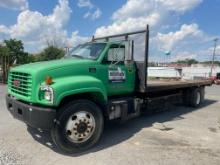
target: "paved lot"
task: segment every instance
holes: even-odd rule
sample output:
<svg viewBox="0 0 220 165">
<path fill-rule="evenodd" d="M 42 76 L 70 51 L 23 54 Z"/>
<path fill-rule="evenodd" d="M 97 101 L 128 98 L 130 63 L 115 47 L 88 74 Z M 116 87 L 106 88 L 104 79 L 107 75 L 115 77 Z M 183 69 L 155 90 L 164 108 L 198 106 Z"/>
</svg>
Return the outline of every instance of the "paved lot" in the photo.
<svg viewBox="0 0 220 165">
<path fill-rule="evenodd" d="M 180 106 L 174 106 L 168 111 L 151 115 L 146 115 L 132 120 L 122 125 L 108 124 L 105 129 L 104 134 L 99 144 L 95 147 L 87 152 L 77 155 L 68 156 L 57 152 L 51 141 L 49 134 L 45 132 L 40 132 L 34 129 L 27 128 L 25 124 L 12 118 L 8 112 L 6 111 L 4 97 L 6 91 L 4 86 L 0 84 L 0 164 L 29 164 L 34 165 L 43 164 L 54 165 L 58 164 L 62 165 L 77 164 L 83 165 L 98 164 L 103 165 L 107 164 L 112 165 L 118 165 L 159 164 L 174 164 L 187 165 L 192 164 L 205 165 L 220 164 L 220 86 L 208 87 L 206 93 L 207 99 L 201 108 L 197 109 L 188 108 Z M 162 123 L 167 129 L 163 131 L 159 129 L 162 125 L 158 124 L 153 124 L 156 122 Z"/>
</svg>

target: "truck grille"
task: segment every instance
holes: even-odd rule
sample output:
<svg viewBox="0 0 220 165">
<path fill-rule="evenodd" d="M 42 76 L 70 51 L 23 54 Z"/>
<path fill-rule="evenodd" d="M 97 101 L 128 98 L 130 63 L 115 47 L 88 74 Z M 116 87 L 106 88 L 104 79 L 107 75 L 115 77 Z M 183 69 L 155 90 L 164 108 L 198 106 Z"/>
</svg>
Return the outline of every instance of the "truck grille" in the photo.
<svg viewBox="0 0 220 165">
<path fill-rule="evenodd" d="M 16 72 L 10 72 L 9 76 L 9 80 L 8 85 L 9 83 L 9 89 L 14 93 L 22 96 L 29 97 L 31 96 L 32 80 L 31 75 L 26 73 Z"/>
</svg>

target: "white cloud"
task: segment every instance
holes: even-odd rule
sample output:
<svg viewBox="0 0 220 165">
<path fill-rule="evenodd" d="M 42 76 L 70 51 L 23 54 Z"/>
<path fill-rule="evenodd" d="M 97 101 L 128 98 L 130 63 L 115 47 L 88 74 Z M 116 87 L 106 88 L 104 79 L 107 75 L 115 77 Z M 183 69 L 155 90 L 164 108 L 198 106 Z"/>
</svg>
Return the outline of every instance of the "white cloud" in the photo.
<svg viewBox="0 0 220 165">
<path fill-rule="evenodd" d="M 93 12 L 91 19 L 92 17 L 92 20 L 98 19 L 102 14 L 101 10 L 98 8 L 97 8 L 94 13 Z"/>
<path fill-rule="evenodd" d="M 28 1 L 26 0 L 0 0 L 0 6 L 3 7 L 15 10 L 24 10 L 28 9 Z"/>
<path fill-rule="evenodd" d="M 27 10 L 20 13 L 17 18 L 17 23 L 14 25 L 10 27 L 10 31 L 11 37 L 15 38 L 19 38 L 23 39 L 30 36 L 31 35 L 35 35 L 32 37 L 34 37 L 38 34 L 42 33 L 42 31 L 44 31 L 49 28 L 44 26 L 49 22 L 45 22 L 47 21 L 45 17 L 40 13 L 36 11 L 35 12 L 28 10 Z"/>
<path fill-rule="evenodd" d="M 213 57 L 214 45 L 211 45 L 211 46 L 205 49 L 198 51 L 198 55 L 205 57 L 207 58 L 205 59 L 211 60 L 212 55 Z M 219 61 L 220 55 L 220 45 L 217 45 L 216 48 L 215 53 L 216 57 L 215 55 L 216 59 L 214 60 L 218 59 Z"/>
<path fill-rule="evenodd" d="M 165 34 L 159 33 L 157 35 L 154 39 L 156 40 L 158 45 L 160 45 L 161 49 L 164 51 L 171 50 L 182 42 L 183 44 L 184 40 L 185 40 L 189 41 L 191 40 L 189 39 L 194 40 L 199 37 L 200 38 L 202 37 L 203 33 L 199 28 L 197 24 L 191 24 L 189 25 L 183 24 L 179 30 L 175 32 L 170 32 Z"/>
<path fill-rule="evenodd" d="M 102 11 L 95 5 L 89 0 L 78 0 L 78 4 L 77 4 L 79 8 L 83 8 L 83 7 L 85 8 L 89 8 L 89 10 L 84 14 L 83 18 L 86 18 L 84 19 L 88 18 L 92 20 L 96 20 L 96 19 L 100 18 L 101 14 L 102 16 Z"/>
<path fill-rule="evenodd" d="M 184 24 L 179 28 L 181 29 L 172 32 L 164 33 L 159 33 L 151 39 L 151 46 L 153 45 L 154 49 L 153 53 L 153 57 L 159 54 L 163 57 L 166 51 L 171 51 L 171 61 L 175 61 L 181 59 L 190 58 L 194 58 L 201 61 L 208 60 L 210 60 L 213 52 L 213 39 L 219 36 L 211 36 L 202 31 L 197 24 L 193 23 L 193 24 L 186 25 L 188 24 Z M 219 59 L 218 54 L 220 54 L 220 46 L 217 46 L 216 51 L 216 58 Z"/>
<path fill-rule="evenodd" d="M 0 39 L 3 38 L 1 39 L 6 39 L 9 33 L 9 29 L 5 26 L 4 25 L 0 25 Z M 0 42 L 1 42 L 1 41 L 0 40 Z"/>
<path fill-rule="evenodd" d="M 98 8 L 92 13 L 90 12 L 85 13 L 83 17 L 84 18 L 90 18 L 91 20 L 95 20 L 99 18 L 102 14 L 101 10 Z"/>
<path fill-rule="evenodd" d="M 211 41 L 208 40 L 210 40 L 210 36 L 206 35 L 203 31 L 199 29 L 199 26 L 195 23 L 191 24 L 183 24 L 178 30 L 169 32 L 167 33 L 160 33 L 158 32 L 155 36 L 151 38 L 151 45 L 153 48 L 152 52 L 153 56 L 154 57 L 158 57 L 157 61 L 158 60 L 160 60 L 164 58 L 165 54 L 165 52 L 170 51 L 171 53 L 169 61 L 175 61 L 188 58 L 199 58 L 201 57 L 200 50 L 205 49 L 206 49 L 206 44 Z"/>
<path fill-rule="evenodd" d="M 89 37 L 80 36 L 79 33 L 79 31 L 74 31 L 74 33 L 73 31 L 71 36 L 67 41 L 67 46 L 70 47 L 74 47 L 81 43 L 87 42 L 89 39 Z"/>
<path fill-rule="evenodd" d="M 213 49 L 210 44 L 205 46 L 200 46 L 205 43 L 212 43 L 213 38 L 203 32 L 196 23 L 180 25 L 178 17 L 185 13 L 185 12 L 194 8 L 202 2 L 202 0 L 127 0 L 126 3 L 113 13 L 111 19 L 112 22 L 108 25 L 102 26 L 95 30 L 95 35 L 100 36 L 114 34 L 136 30 L 138 30 L 146 28 L 146 24 L 150 24 L 150 30 L 151 34 L 150 45 L 151 50 L 150 55 L 153 55 L 153 59 L 158 59 L 158 57 L 163 56 L 165 51 L 171 50 L 171 55 L 172 59 L 191 58 L 205 56 L 212 53 Z M 89 40 L 89 38 L 85 36 L 80 36 L 78 31 L 73 31 L 70 37 L 64 27 L 68 22 L 72 12 L 69 6 L 69 0 L 59 0 L 52 13 L 48 15 L 44 15 L 37 11 L 32 11 L 28 9 L 28 2 L 25 8 L 17 7 L 16 9 L 21 11 L 17 18 L 17 22 L 15 25 L 11 26 L 0 25 L 0 37 L 5 39 L 5 36 L 21 39 L 24 43 L 28 51 L 38 51 L 45 47 L 47 42 L 54 43 L 61 46 L 67 46 L 71 47 L 75 46 L 79 43 L 84 42 Z M 78 0 L 78 7 L 86 9 L 88 11 L 84 14 L 84 18 L 94 20 L 98 18 L 102 15 L 102 11 L 89 0 Z M 138 57 L 135 59 L 141 59 L 143 53 L 144 43 L 144 38 L 136 37 L 137 43 L 135 53 Z M 2 0 L 0 0 L 0 7 L 4 3 L 9 3 Z M 20 1 L 27 2 L 27 0 L 9 0 L 16 2 Z M 220 54 L 220 47 L 218 47 L 216 52 Z M 178 29 L 174 30 L 170 31 L 170 29 Z"/>
<path fill-rule="evenodd" d="M 151 13 L 149 16 L 145 17 L 132 18 L 128 18 L 123 21 L 117 21 L 108 26 L 102 26 L 97 29 L 96 30 L 95 35 L 98 36 L 108 35 L 122 33 L 122 32 L 126 32 L 130 31 L 143 29 L 146 28 L 146 24 L 150 24 L 151 26 L 155 26 L 159 21 L 161 18 L 159 14 L 160 13 L 154 12 L 156 13 Z"/>
<path fill-rule="evenodd" d="M 68 1 L 66 0 L 59 0 L 59 4 L 54 8 L 53 13 L 47 16 L 42 15 L 40 12 L 27 10 L 23 11 L 18 15 L 17 22 L 16 24 L 10 27 L 10 31 L 11 37 L 15 38 L 24 39 L 24 40 L 29 39 L 40 39 L 46 35 L 52 35 L 55 33 L 63 33 L 62 31 L 62 27 L 67 23 L 70 17 L 71 12 L 72 12 L 70 8 L 69 9 Z"/>
<path fill-rule="evenodd" d="M 198 24 L 194 23 L 190 24 L 181 24 L 179 21 L 179 17 L 189 10 L 191 10 L 200 4 L 203 0 L 127 0 L 125 4 L 123 5 L 117 10 L 112 14 L 112 22 L 108 25 L 102 26 L 96 29 L 95 34 L 97 36 L 102 36 L 121 33 L 143 29 L 146 27 L 146 23 L 150 25 L 150 59 L 155 59 L 157 60 L 164 56 L 165 52 L 171 50 L 172 58 L 178 58 L 181 56 L 184 58 L 193 58 L 197 56 L 197 52 L 200 48 L 204 49 L 204 43 L 210 42 L 208 41 L 211 38 L 201 30 L 199 28 Z M 143 38 L 141 39 L 136 39 L 136 51 L 135 55 L 137 60 L 141 60 L 144 50 L 144 42 Z M 175 31 L 170 31 L 170 29 L 179 29 Z"/>
<path fill-rule="evenodd" d="M 92 15 L 91 14 L 90 12 L 86 12 L 83 17 L 84 18 L 88 18 Z"/>
<path fill-rule="evenodd" d="M 184 11 L 190 10 L 194 8 L 200 4 L 203 0 L 155 0 L 160 3 L 166 8 L 169 10 L 177 11 L 182 12 L 186 12 Z"/>
<path fill-rule="evenodd" d="M 220 45 L 218 45 L 216 46 L 215 55 L 219 57 L 220 55 Z M 210 52 L 214 52 L 213 51 L 214 48 L 212 47 L 213 48 L 209 48 L 211 49 Z M 218 42 L 217 44 L 219 44 Z M 209 53 L 211 54 L 213 53 Z"/>
<path fill-rule="evenodd" d="M 108 34 L 113 34 L 125 32 L 135 30 L 142 29 L 146 27 L 146 24 L 150 24 L 151 27 L 155 27 L 159 25 L 159 23 L 163 22 L 163 21 L 167 14 L 164 9 L 160 8 L 154 0 L 128 0 L 124 5 L 113 13 L 112 18 L 113 22 L 109 25 L 105 26 L 102 26 L 96 29 L 95 35 L 102 36 Z"/>
<path fill-rule="evenodd" d="M 113 14 L 112 19 L 115 20 L 121 20 L 119 21 L 129 18 L 136 18 L 146 16 L 150 13 L 148 12 L 152 12 L 156 6 L 154 2 L 150 0 L 128 0 L 122 7 L 115 12 Z"/>
<path fill-rule="evenodd" d="M 164 26 L 166 26 L 166 23 L 170 22 L 170 20 L 177 21 L 179 20 L 175 20 L 175 15 L 182 14 L 183 11 L 186 11 L 191 9 L 198 5 L 203 0 L 127 0 L 127 1 L 123 6 L 113 13 L 112 17 L 113 23 L 107 26 L 102 26 L 96 30 L 96 35 L 103 35 L 123 32 L 138 29 L 142 29 L 147 25 L 145 24 L 150 24 L 151 28 L 157 29 L 157 30 Z"/>
<path fill-rule="evenodd" d="M 55 25 L 59 28 L 63 26 L 69 21 L 70 15 L 72 11 L 70 7 L 69 6 L 69 1 L 67 0 L 59 0 L 59 5 L 57 5 L 54 9 L 52 14 L 48 16 L 48 22 L 49 22 Z"/>
<path fill-rule="evenodd" d="M 78 7 L 83 8 L 81 7 L 86 7 L 90 8 L 90 9 L 94 7 L 94 6 L 91 2 L 90 0 L 78 0 L 78 4 L 77 2 Z"/>
<path fill-rule="evenodd" d="M 210 61 L 212 60 L 214 45 L 213 46 L 206 48 L 204 48 L 200 50 L 201 49 L 194 51 L 183 51 L 185 50 L 176 53 L 174 57 L 173 55 L 171 59 L 170 60 L 170 61 L 174 61 L 186 59 L 196 59 L 202 61 Z M 220 46 L 219 44 L 216 48 L 215 59 L 213 60 L 219 60 L 220 58 Z M 210 43 L 212 43 L 211 41 L 213 40 L 210 40 Z"/>
<path fill-rule="evenodd" d="M 3 33 L 4 34 L 8 34 L 9 33 L 9 29 L 4 25 L 0 25 L 0 34 Z"/>
<path fill-rule="evenodd" d="M 59 0 L 52 13 L 52 14 L 48 15 L 44 15 L 41 13 L 37 11 L 25 10 L 20 13 L 17 18 L 17 22 L 16 24 L 9 27 L 4 26 L 0 24 L 0 33 L 6 33 L 10 36 L 8 37 L 20 39 L 26 44 L 29 45 L 34 45 L 32 44 L 37 43 L 36 47 L 41 47 L 41 45 L 45 45 L 46 42 L 54 40 L 59 41 L 59 43 L 64 44 L 67 37 L 67 33 L 64 29 L 64 28 L 66 24 L 69 20 L 72 10 L 70 9 L 68 0 Z"/>
<path fill-rule="evenodd" d="M 21 11 L 17 18 L 17 23 L 13 25 L 8 27 L 0 24 L 0 36 L 3 40 L 7 34 L 7 38 L 14 38 L 22 40 L 27 51 L 31 52 L 36 53 L 40 51 L 49 44 L 53 44 L 62 47 L 66 46 L 71 47 L 75 46 L 79 43 L 83 42 L 88 41 L 88 37 L 80 36 L 78 31 L 73 31 L 70 37 L 65 29 L 65 26 L 68 22 L 70 18 L 72 10 L 69 6 L 69 0 L 59 0 L 52 13 L 48 15 L 43 15 L 41 12 L 28 10 Z M 93 17 L 98 17 L 96 13 Z"/>
</svg>

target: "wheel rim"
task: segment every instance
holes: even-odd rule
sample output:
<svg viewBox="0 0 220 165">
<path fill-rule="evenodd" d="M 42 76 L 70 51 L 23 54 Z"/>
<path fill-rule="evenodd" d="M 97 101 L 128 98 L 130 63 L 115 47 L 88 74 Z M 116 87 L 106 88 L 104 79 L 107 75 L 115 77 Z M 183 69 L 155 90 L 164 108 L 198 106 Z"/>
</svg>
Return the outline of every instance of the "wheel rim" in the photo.
<svg viewBox="0 0 220 165">
<path fill-rule="evenodd" d="M 197 92 L 196 102 L 197 106 L 200 102 L 200 98 L 201 100 L 200 96 L 200 92 Z"/>
<path fill-rule="evenodd" d="M 68 139 L 69 140 L 75 143 L 81 143 L 86 141 L 93 135 L 95 128 L 95 120 L 93 116 L 90 112 L 82 111 L 81 111 L 74 113 L 68 120 L 66 126 L 66 135 Z"/>
</svg>

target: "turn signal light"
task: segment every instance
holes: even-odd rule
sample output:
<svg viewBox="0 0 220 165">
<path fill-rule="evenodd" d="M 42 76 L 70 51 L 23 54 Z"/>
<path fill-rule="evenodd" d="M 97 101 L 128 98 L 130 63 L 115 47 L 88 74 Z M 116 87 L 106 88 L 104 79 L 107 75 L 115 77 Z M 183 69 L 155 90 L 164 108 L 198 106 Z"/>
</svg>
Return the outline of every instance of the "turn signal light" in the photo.
<svg viewBox="0 0 220 165">
<path fill-rule="evenodd" d="M 52 77 L 48 76 L 45 78 L 45 84 L 47 85 L 51 85 L 53 82 Z"/>
</svg>

